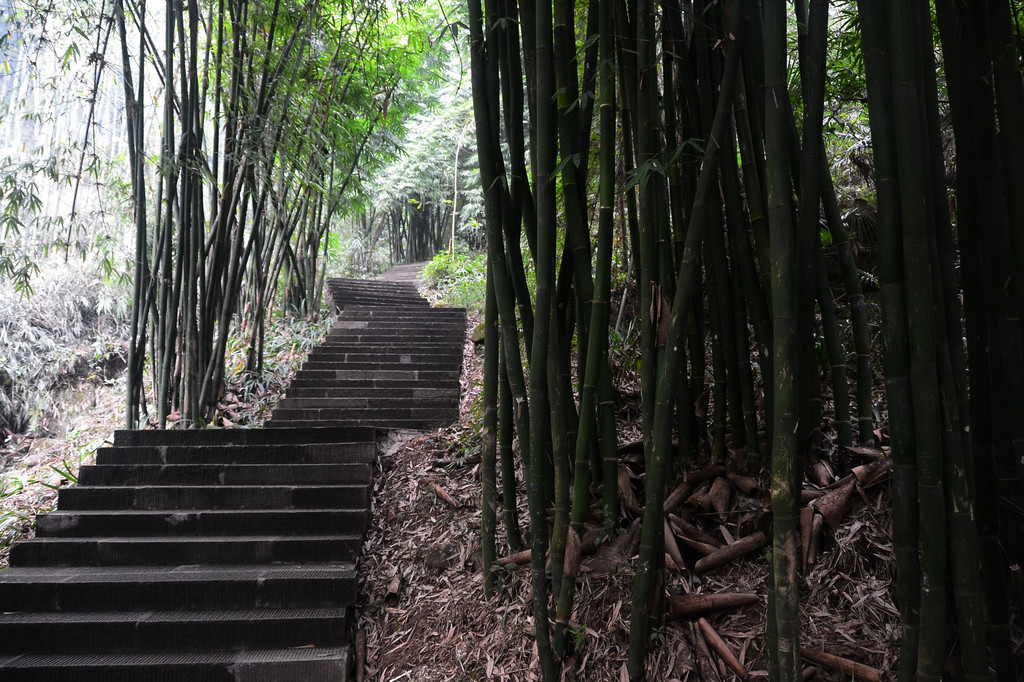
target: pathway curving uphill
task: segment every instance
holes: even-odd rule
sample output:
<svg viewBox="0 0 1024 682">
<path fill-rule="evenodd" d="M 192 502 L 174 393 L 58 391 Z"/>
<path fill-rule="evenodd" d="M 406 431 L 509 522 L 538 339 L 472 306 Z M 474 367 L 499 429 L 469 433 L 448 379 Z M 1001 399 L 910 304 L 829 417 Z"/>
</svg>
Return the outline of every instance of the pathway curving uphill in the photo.
<svg viewBox="0 0 1024 682">
<path fill-rule="evenodd" d="M 356 589 L 356 561 L 368 523 L 372 473 L 379 433 L 386 428 L 431 429 L 457 420 L 465 310 L 433 308 L 416 291 L 414 266 L 394 273 L 395 280 L 330 280 L 329 289 L 340 316 L 326 343 L 313 351 L 263 430 L 117 431 L 113 446 L 99 449 L 95 465 L 82 467 L 78 485 L 60 490 L 57 510 L 37 517 L 37 537 L 12 547 L 9 568 L 0 573 L 0 681 L 196 681 L 287 682 L 349 680 L 352 657 L 350 645 Z"/>
</svg>

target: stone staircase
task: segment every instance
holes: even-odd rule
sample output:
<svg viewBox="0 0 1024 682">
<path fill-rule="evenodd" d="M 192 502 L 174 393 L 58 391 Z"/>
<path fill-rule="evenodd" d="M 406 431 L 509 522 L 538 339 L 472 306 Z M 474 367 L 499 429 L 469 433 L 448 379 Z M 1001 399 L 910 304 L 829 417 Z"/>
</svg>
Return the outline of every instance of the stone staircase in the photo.
<svg viewBox="0 0 1024 682">
<path fill-rule="evenodd" d="M 353 606 L 357 597 L 356 562 L 367 526 L 378 432 L 390 428 L 430 429 L 457 419 L 465 311 L 430 308 L 410 282 L 331 280 L 330 295 L 341 312 L 327 342 L 311 354 L 264 430 L 117 431 L 112 446 L 98 450 L 95 465 L 82 467 L 78 485 L 60 490 L 57 510 L 37 517 L 37 537 L 12 547 L 9 568 L 0 573 L 0 681 L 195 681 L 290 682 L 350 679 Z"/>
</svg>

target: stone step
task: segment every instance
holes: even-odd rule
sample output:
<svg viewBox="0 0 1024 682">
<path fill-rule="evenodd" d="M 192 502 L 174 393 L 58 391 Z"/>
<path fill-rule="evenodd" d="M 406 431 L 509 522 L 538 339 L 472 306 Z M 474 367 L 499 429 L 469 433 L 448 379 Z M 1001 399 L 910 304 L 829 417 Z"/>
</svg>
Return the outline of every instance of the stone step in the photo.
<svg viewBox="0 0 1024 682">
<path fill-rule="evenodd" d="M 0 655 L 12 653 L 88 653 L 96 651 L 155 652 L 180 650 L 201 651 L 229 650 L 242 648 L 261 649 L 269 646 L 288 647 L 323 647 L 336 646 L 343 641 L 350 623 L 350 609 L 343 607 L 302 609 L 262 609 L 194 611 L 177 610 L 142 612 L 54 612 L 5 614 L 0 617 Z"/>
<path fill-rule="evenodd" d="M 369 486 L 372 476 L 372 468 L 367 464 L 261 464 L 257 465 L 203 464 L 118 464 L 84 465 L 80 468 L 78 480 L 81 486 L 133 485 L 225 485 L 229 486 L 250 485 L 356 484 Z"/>
<path fill-rule="evenodd" d="M 114 431 L 114 445 L 173 445 L 177 446 L 194 445 L 278 445 L 282 444 L 295 445 L 321 443 L 337 443 L 376 442 L 377 432 L 371 427 L 347 426 L 349 427 L 324 427 L 313 429 L 296 429 L 292 432 L 282 428 L 271 432 L 260 429 L 121 430 Z"/>
<path fill-rule="evenodd" d="M 392 307 L 398 306 L 430 308 L 430 303 L 417 292 L 404 287 L 400 288 L 384 288 L 342 287 L 334 286 L 329 288 L 329 294 L 337 309 L 343 310 L 348 306 L 371 306 L 376 305 Z"/>
<path fill-rule="evenodd" d="M 359 308 L 350 306 L 340 313 L 338 319 L 345 320 L 390 320 L 428 322 L 436 321 L 455 322 L 465 325 L 466 321 L 466 309 L 444 308 L 430 308 L 426 309 L 406 307 L 401 308 L 373 307 Z"/>
<path fill-rule="evenodd" d="M 369 509 L 351 510 L 330 509 L 210 510 L 83 510 L 65 511 L 59 509 L 37 517 L 37 537 L 109 537 L 184 536 L 301 535 L 332 535 L 341 533 L 362 534 L 367 528 Z"/>
<path fill-rule="evenodd" d="M 403 344 L 441 346 L 447 344 L 453 347 L 461 348 L 463 344 L 461 335 L 456 341 L 450 333 L 428 335 L 419 333 L 387 334 L 365 334 L 355 330 L 349 330 L 343 333 L 330 333 L 326 339 L 324 344 L 327 348 L 336 343 L 341 344 L 358 344 L 365 348 L 386 347 L 382 344 L 398 342 Z"/>
<path fill-rule="evenodd" d="M 138 566 L 100 567 L 13 567 L 0 572 L 0 612 L 74 611 L 118 611 L 161 610 L 344 607 L 355 603 L 357 592 L 355 567 L 351 564 L 318 563 L 294 565 L 235 566 L 231 565 L 158 567 Z"/>
<path fill-rule="evenodd" d="M 449 320 L 412 321 L 379 319 L 367 320 L 351 320 L 341 317 L 332 327 L 331 331 L 356 330 L 364 330 L 380 332 L 385 331 L 432 332 L 445 333 L 443 332 L 457 333 L 465 330 L 465 321 Z"/>
<path fill-rule="evenodd" d="M 329 443 L 297 445 L 278 444 L 248 445 L 221 445 L 213 448 L 200 445 L 118 445 L 97 449 L 96 464 L 159 464 L 163 465 L 194 464 L 252 465 L 263 464 L 327 464 L 336 463 L 355 464 L 360 463 L 367 464 L 375 462 L 377 457 L 377 443 Z M 291 431 L 285 427 L 273 431 Z"/>
<path fill-rule="evenodd" d="M 389 391 L 393 389 L 405 388 L 413 391 L 434 390 L 441 390 L 436 388 L 439 384 L 436 380 L 428 379 L 412 379 L 404 377 L 375 379 L 371 378 L 352 378 L 340 379 L 334 376 L 337 372 L 330 372 L 330 379 L 322 376 L 313 376 L 309 377 L 296 375 L 290 384 L 287 390 L 325 389 L 348 390 L 352 389 Z"/>
<path fill-rule="evenodd" d="M 378 280 L 364 280 L 348 278 L 330 279 L 327 288 L 332 292 L 346 292 L 351 291 L 377 293 L 381 294 L 385 293 L 404 296 L 411 298 L 422 298 L 417 284 L 409 282 Z"/>
<path fill-rule="evenodd" d="M 214 485 L 210 486 L 87 486 L 79 485 L 61 489 L 58 494 L 58 508 L 63 511 L 90 510 L 231 510 L 254 509 L 343 509 L 354 510 L 366 508 L 370 501 L 369 485 L 243 486 Z"/>
<path fill-rule="evenodd" d="M 366 372 L 373 372 L 377 370 L 413 370 L 419 372 L 440 372 L 462 370 L 462 360 L 455 363 L 451 360 L 421 360 L 416 363 L 412 360 L 407 363 L 394 363 L 394 361 L 377 361 L 369 360 L 358 363 L 354 361 L 344 361 L 344 364 L 332 359 L 312 358 L 305 361 L 298 372 L 310 372 L 340 370 L 358 370 Z"/>
<path fill-rule="evenodd" d="M 11 548 L 10 565 L 18 567 L 39 566 L 172 566 L 192 564 L 259 564 L 317 562 L 352 562 L 359 553 L 362 545 L 362 534 L 288 535 L 268 536 L 246 535 L 218 537 L 100 537 L 67 538 L 39 537 L 15 543 Z"/>
<path fill-rule="evenodd" d="M 408 354 L 461 359 L 463 355 L 463 345 L 462 341 L 447 343 L 415 344 L 399 340 L 383 341 L 373 345 L 361 344 L 341 340 L 331 343 L 326 343 L 311 351 L 308 357 L 316 357 L 324 355 L 335 355 L 355 352 L 364 353 L 371 351 L 393 354 Z"/>
<path fill-rule="evenodd" d="M 425 399 L 421 398 L 384 398 L 378 397 L 356 398 L 340 396 L 342 397 L 287 397 L 280 399 L 276 410 L 287 409 L 303 409 L 318 408 L 337 409 L 348 408 L 382 410 L 388 412 L 399 410 L 425 407 L 436 408 L 457 408 L 459 403 L 458 397 Z"/>
<path fill-rule="evenodd" d="M 425 406 L 387 409 L 333 408 L 278 408 L 273 413 L 273 418 L 279 420 L 293 419 L 306 421 L 319 419 L 326 421 L 348 421 L 378 424 L 382 421 L 387 424 L 392 420 L 402 420 L 413 419 L 436 420 L 452 419 L 453 410 L 457 419 L 457 411 L 452 408 Z"/>
<path fill-rule="evenodd" d="M 460 377 L 461 370 L 441 371 L 437 370 L 393 369 L 350 369 L 328 370 L 313 369 L 311 370 L 302 370 L 295 376 L 303 380 L 369 380 L 373 381 L 386 380 L 405 382 L 424 381 L 435 385 L 441 385 L 457 383 Z"/>
<path fill-rule="evenodd" d="M 332 292 L 342 292 L 351 291 L 381 293 L 388 293 L 407 296 L 411 298 L 423 298 L 416 283 L 405 281 L 371 280 L 365 280 L 350 278 L 332 278 L 328 283 L 328 289 Z"/>
<path fill-rule="evenodd" d="M 381 418 L 369 420 L 369 422 L 383 430 L 398 430 L 431 431 L 451 425 L 458 418 L 457 410 L 454 417 L 443 419 L 395 419 Z M 357 423 L 366 423 L 367 419 L 357 422 L 347 419 L 313 419 L 309 420 L 291 419 L 277 421 L 273 417 L 265 423 L 265 427 L 272 428 L 277 424 L 287 425 L 293 427 L 313 427 L 327 423 L 334 425 L 347 425 Z"/>
<path fill-rule="evenodd" d="M 275 682 L 279 681 L 328 682 L 348 682 L 352 656 L 350 647 L 296 648 L 210 652 L 174 652 L 67 654 L 34 654 L 0 657 L 0 682 Z"/>
<path fill-rule="evenodd" d="M 347 347 L 338 347 L 324 346 L 308 355 L 308 362 L 370 362 L 404 364 L 429 363 L 444 363 L 461 365 L 463 354 L 461 347 L 452 347 L 448 349 L 438 349 L 416 351 L 379 348 L 368 348 L 364 347 L 359 350 L 351 350 Z"/>
</svg>

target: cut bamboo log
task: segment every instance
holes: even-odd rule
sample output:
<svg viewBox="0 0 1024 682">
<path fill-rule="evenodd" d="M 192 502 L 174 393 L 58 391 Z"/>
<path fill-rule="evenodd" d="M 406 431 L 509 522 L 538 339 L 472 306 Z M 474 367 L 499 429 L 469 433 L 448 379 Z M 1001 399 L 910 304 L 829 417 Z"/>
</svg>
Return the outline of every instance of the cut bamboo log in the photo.
<svg viewBox="0 0 1024 682">
<path fill-rule="evenodd" d="M 570 579 L 575 579 L 578 574 L 581 558 L 581 553 L 582 543 L 576 531 L 571 527 L 567 534 L 567 539 L 564 560 L 563 577 Z"/>
<path fill-rule="evenodd" d="M 704 557 L 708 556 L 718 550 L 718 548 L 692 539 L 685 536 L 678 536 L 681 541 Z"/>
<path fill-rule="evenodd" d="M 856 479 L 851 476 L 844 485 L 829 491 L 826 495 L 815 501 L 813 505 L 816 510 L 822 514 L 833 531 L 837 531 L 849 510 L 851 500 L 856 486 Z"/>
<path fill-rule="evenodd" d="M 704 573 L 760 548 L 766 544 L 766 537 L 764 533 L 759 532 L 752 535 L 742 538 L 731 544 L 718 550 L 714 553 L 697 561 L 694 568 L 696 573 Z"/>
<path fill-rule="evenodd" d="M 357 629 L 355 647 L 355 676 L 356 682 L 362 682 L 365 678 L 366 648 L 366 632 L 364 628 Z"/>
<path fill-rule="evenodd" d="M 808 489 L 806 488 L 801 491 L 801 504 L 805 505 L 825 495 L 825 491 L 814 489 Z"/>
<path fill-rule="evenodd" d="M 738 490 L 748 497 L 760 497 L 761 490 L 757 480 L 750 476 L 728 473 L 727 477 L 730 483 Z"/>
<path fill-rule="evenodd" d="M 627 532 L 618 538 L 613 547 L 617 551 L 624 557 L 628 558 L 632 556 L 635 551 L 638 544 L 642 525 L 641 519 L 637 518 L 631 524 Z"/>
<path fill-rule="evenodd" d="M 823 522 L 823 518 L 819 513 L 813 516 L 810 544 L 808 555 L 808 566 L 815 564 L 820 550 Z"/>
<path fill-rule="evenodd" d="M 387 588 L 387 592 L 385 597 L 385 601 L 392 604 L 398 602 L 401 585 L 401 577 L 396 575 L 390 582 Z"/>
<path fill-rule="evenodd" d="M 802 565 L 806 566 L 809 565 L 809 556 L 811 540 L 811 534 L 815 509 L 809 505 L 801 508 L 799 521 L 801 537 Z"/>
<path fill-rule="evenodd" d="M 725 514 L 729 511 L 731 499 L 731 486 L 727 479 L 722 477 L 717 477 L 713 482 L 708 494 L 708 496 L 712 509 L 719 514 Z"/>
<path fill-rule="evenodd" d="M 632 489 L 631 479 L 627 467 L 623 465 L 619 465 L 618 470 L 618 487 L 622 502 L 623 507 L 632 514 L 636 516 L 642 515 L 642 511 Z"/>
<path fill-rule="evenodd" d="M 689 497 L 693 490 L 693 484 L 685 480 L 683 480 L 671 491 L 664 501 L 663 508 L 666 513 L 670 512 L 677 508 L 681 503 Z"/>
<path fill-rule="evenodd" d="M 801 657 L 816 664 L 823 665 L 840 672 L 845 678 L 855 680 L 863 680 L 867 682 L 882 682 L 886 677 L 885 672 L 826 652 L 801 648 L 800 653 Z"/>
<path fill-rule="evenodd" d="M 686 501 L 686 505 L 705 511 L 711 511 L 712 509 L 709 493 L 711 484 L 705 481 L 700 484 L 696 489 L 694 493 L 689 496 Z"/>
<path fill-rule="evenodd" d="M 891 475 L 893 468 L 893 461 L 889 458 L 854 467 L 851 473 L 862 487 L 869 487 L 888 479 Z"/>
<path fill-rule="evenodd" d="M 705 614 L 716 610 L 737 608 L 758 603 L 762 600 L 756 594 L 748 593 L 719 593 L 715 594 L 694 594 L 674 595 L 668 597 L 668 614 L 670 618 L 683 618 Z"/>
<path fill-rule="evenodd" d="M 719 658 L 741 679 L 746 679 L 748 675 L 746 671 L 724 641 L 705 618 L 698 619 L 698 625 L 710 649 L 714 651 Z"/>
<path fill-rule="evenodd" d="M 706 533 L 700 528 L 686 520 L 674 514 L 669 514 L 670 523 L 674 528 L 678 535 L 687 537 L 694 540 L 717 549 L 725 546 L 723 542 Z"/>
<path fill-rule="evenodd" d="M 846 449 L 847 454 L 865 461 L 877 461 L 886 458 L 886 454 L 881 448 L 869 446 L 848 446 Z"/>
<path fill-rule="evenodd" d="M 667 519 L 664 522 L 664 541 L 666 553 L 671 557 L 676 566 L 681 569 L 686 566 L 672 530 Z"/>
<path fill-rule="evenodd" d="M 517 566 L 529 564 L 532 557 L 530 548 L 522 551 L 505 556 L 498 559 L 499 564 L 507 566 L 508 565 L 517 565 Z"/>
<path fill-rule="evenodd" d="M 697 659 L 698 669 L 702 682 L 718 682 L 720 678 L 717 667 L 711 657 L 710 651 L 703 635 L 695 623 L 691 623 L 691 627 L 690 632 L 694 647 L 697 651 Z"/>
</svg>

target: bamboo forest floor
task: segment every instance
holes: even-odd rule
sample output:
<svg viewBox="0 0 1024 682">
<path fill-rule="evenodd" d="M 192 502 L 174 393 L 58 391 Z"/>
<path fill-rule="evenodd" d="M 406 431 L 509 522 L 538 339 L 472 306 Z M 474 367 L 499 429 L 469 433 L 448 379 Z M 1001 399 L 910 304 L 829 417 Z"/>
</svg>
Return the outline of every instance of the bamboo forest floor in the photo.
<svg viewBox="0 0 1024 682">
<path fill-rule="evenodd" d="M 532 610 L 528 566 L 508 565 L 500 574 L 500 595 L 488 603 L 483 600 L 480 548 L 480 439 L 470 412 L 481 383 L 481 363 L 467 338 L 463 379 L 462 421 L 444 430 L 398 438 L 381 458 L 373 496 L 373 519 L 361 563 L 360 637 L 366 682 L 497 680 L 540 680 L 536 649 L 531 640 Z M 849 486 L 837 531 L 823 530 L 820 555 L 802 580 L 803 647 L 839 656 L 880 671 L 893 671 L 898 663 L 899 615 L 893 601 L 894 575 L 889 518 L 889 485 Z M 571 627 L 574 652 L 564 662 L 562 680 L 599 681 L 625 680 L 630 604 L 637 545 L 625 534 L 614 548 L 608 546 L 582 560 Z M 668 594 L 736 592 L 757 594 L 754 605 L 714 612 L 705 617 L 753 679 L 767 678 L 767 653 L 763 651 L 768 550 L 762 548 L 716 569 L 693 573 L 696 554 L 683 546 L 683 569 L 669 570 Z M 713 653 L 708 656 L 695 619 L 678 618 L 657 629 L 647 663 L 647 679 L 668 682 L 730 680 L 735 678 Z M 735 493 L 729 515 L 690 509 L 688 502 L 677 512 L 717 541 L 726 540 L 740 518 L 757 517 L 765 500 L 757 490 L 752 497 Z M 825 666 L 813 666 L 814 679 L 838 681 L 852 678 Z M 639 421 L 620 428 L 620 444 L 639 439 Z M 822 463 L 839 471 L 834 449 Z M 637 414 L 639 405 L 620 405 L 620 414 Z M 507 553 L 499 520 L 499 555 Z M 753 466 L 748 473 L 763 483 L 765 474 Z M 529 518 L 523 501 L 520 519 Z M 470 331 L 480 321 L 470 318 Z"/>
</svg>

